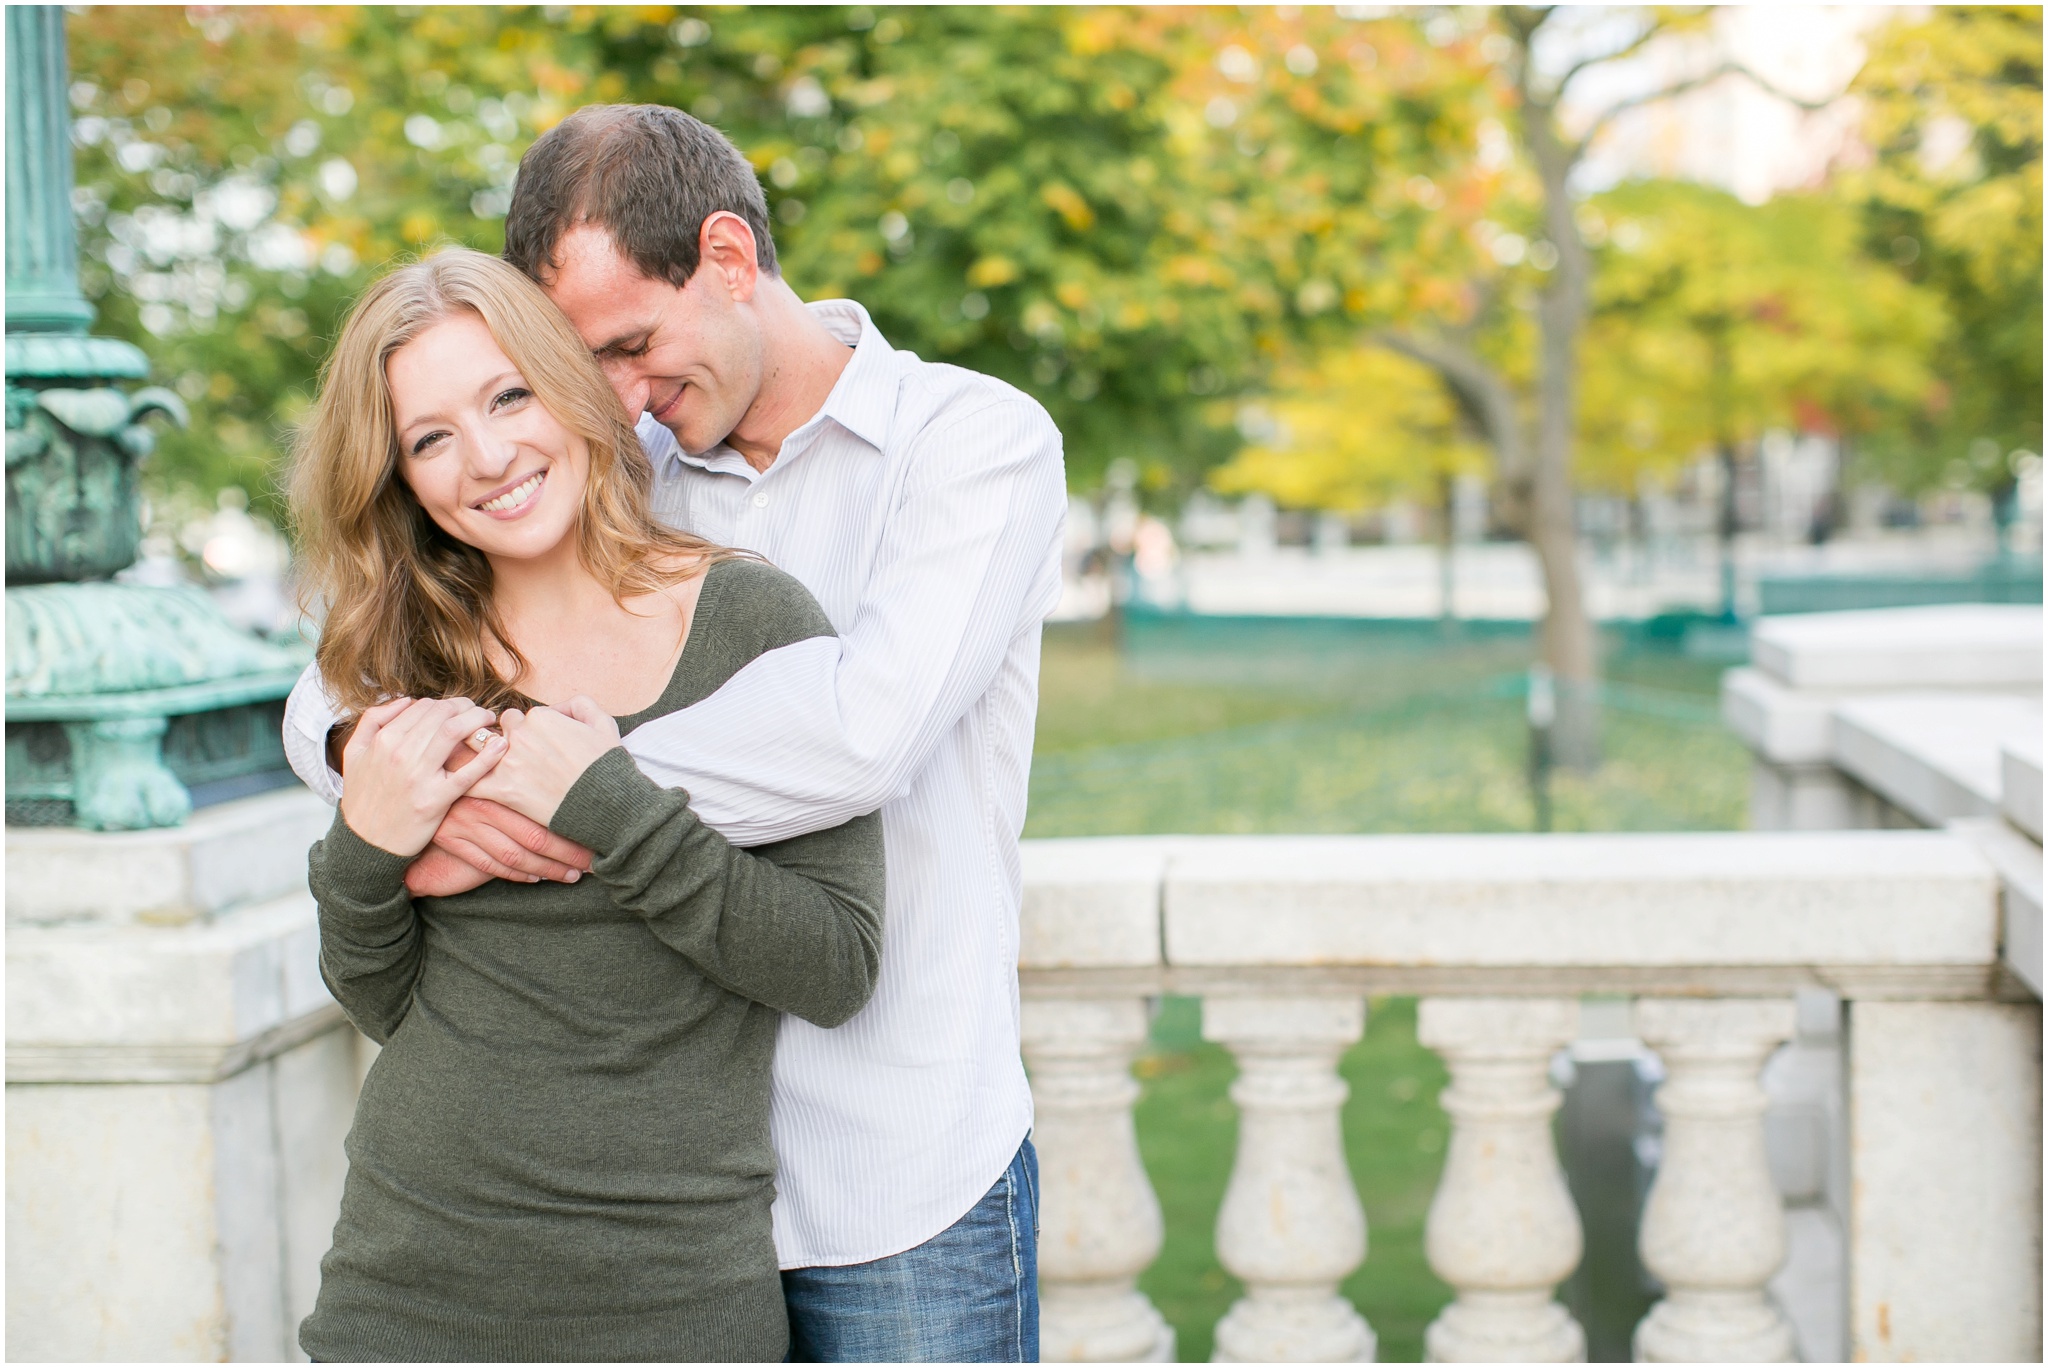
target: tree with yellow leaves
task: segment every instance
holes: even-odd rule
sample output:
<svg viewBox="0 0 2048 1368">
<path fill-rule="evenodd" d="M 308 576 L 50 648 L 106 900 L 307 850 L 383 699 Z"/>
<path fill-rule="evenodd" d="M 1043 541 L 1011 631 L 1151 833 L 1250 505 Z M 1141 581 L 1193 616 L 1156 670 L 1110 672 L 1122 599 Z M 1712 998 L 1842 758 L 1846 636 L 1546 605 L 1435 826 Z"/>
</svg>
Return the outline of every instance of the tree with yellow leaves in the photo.
<svg viewBox="0 0 2048 1368">
<path fill-rule="evenodd" d="M 1436 506 L 1444 618 L 1452 618 L 1453 497 L 1458 477 L 1486 472 L 1490 454 L 1432 369 L 1379 347 L 1334 348 L 1279 371 L 1271 401 L 1244 409 L 1240 425 L 1253 440 L 1236 458 L 1213 474 L 1209 483 L 1222 493 L 1262 492 L 1295 507 L 1351 512 L 1382 507 L 1395 500 L 1414 499 Z"/>
</svg>

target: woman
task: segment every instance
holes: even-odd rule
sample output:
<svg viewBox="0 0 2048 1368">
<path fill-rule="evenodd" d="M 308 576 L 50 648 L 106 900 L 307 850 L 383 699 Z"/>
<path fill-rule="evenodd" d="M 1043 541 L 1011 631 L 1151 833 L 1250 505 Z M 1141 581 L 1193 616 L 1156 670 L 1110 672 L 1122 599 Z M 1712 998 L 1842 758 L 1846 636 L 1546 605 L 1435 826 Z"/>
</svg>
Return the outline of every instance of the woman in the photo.
<svg viewBox="0 0 2048 1368">
<path fill-rule="evenodd" d="M 343 1205 L 301 1344 L 315 1360 L 782 1359 L 787 1327 L 770 1230 L 769 1070 L 780 1011 L 835 1026 L 864 1005 L 878 973 L 883 860 L 876 818 L 745 852 L 698 824 L 683 793 L 656 788 L 617 744 L 623 730 L 703 698 L 759 653 L 832 630 L 805 591 L 781 572 L 660 526 L 649 513 L 650 468 L 613 393 L 569 325 L 530 281 L 496 258 L 453 250 L 384 277 L 346 323 L 294 461 L 293 496 L 310 592 L 329 605 L 318 658 L 329 685 L 361 718 L 345 749 L 346 790 L 334 826 L 310 856 L 326 982 L 356 1025 L 384 1045 L 358 1100 Z M 455 897 L 410 899 L 402 877 L 456 797 L 468 791 L 504 802 L 595 852 L 591 875 L 574 884 L 493 882 Z"/>
</svg>

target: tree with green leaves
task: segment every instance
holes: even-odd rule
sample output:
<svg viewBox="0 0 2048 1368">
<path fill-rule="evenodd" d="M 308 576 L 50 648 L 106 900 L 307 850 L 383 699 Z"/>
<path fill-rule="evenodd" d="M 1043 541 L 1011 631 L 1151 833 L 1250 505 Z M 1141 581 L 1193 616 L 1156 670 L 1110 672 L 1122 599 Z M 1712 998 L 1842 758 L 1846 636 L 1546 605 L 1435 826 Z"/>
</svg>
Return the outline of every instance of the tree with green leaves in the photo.
<svg viewBox="0 0 2048 1368">
<path fill-rule="evenodd" d="M 393 258 L 451 240 L 495 251 L 518 157 L 533 136 L 587 101 L 658 101 L 690 110 L 725 130 L 749 153 L 770 192 L 783 268 L 802 294 L 857 296 L 896 344 L 1010 379 L 1046 403 L 1067 436 L 1071 472 L 1084 488 L 1117 456 L 1139 460 L 1151 485 L 1189 485 L 1236 444 L 1220 398 L 1251 390 L 1298 320 L 1328 309 L 1344 268 L 1363 286 L 1359 233 L 1327 233 L 1289 262 L 1231 258 L 1264 208 L 1243 192 L 1264 182 L 1263 163 L 1230 146 L 1213 156 L 1214 103 L 1187 105 L 1188 70 L 1209 65 L 1217 17 L 1206 11 L 834 7 L 695 10 L 651 8 L 81 9 L 71 20 L 88 284 L 112 332 L 137 339 L 200 409 L 193 431 L 164 445 L 159 477 L 211 486 L 238 482 L 259 493 L 346 301 Z M 1321 14 L 1321 26 L 1311 114 L 1344 126 L 1358 146 L 1333 166 L 1328 198 L 1356 224 L 1416 157 L 1452 140 L 1426 84 L 1391 77 L 1392 98 L 1352 48 L 1423 46 L 1406 20 L 1342 23 Z M 1265 161 L 1293 156 L 1284 136 L 1260 147 Z"/>
<path fill-rule="evenodd" d="M 2042 26 L 2038 6 L 1939 7 L 1892 20 L 1873 34 L 1868 61 L 1852 87 L 1864 108 L 1862 134 L 1873 156 L 1870 165 L 1845 177 L 1845 190 L 1864 206 L 1869 247 L 1944 300 L 1956 326 L 1936 361 L 1945 401 L 1874 437 L 1865 447 L 1874 467 L 1907 491 L 1957 479 L 1991 494 L 2002 521 L 2011 515 L 2016 456 L 2042 452 Z"/>
<path fill-rule="evenodd" d="M 1723 191 L 1695 184 L 1652 181 L 1626 184 L 1593 200 L 1582 220 L 1598 230 L 1597 263 L 1582 392 L 1582 459 L 1597 470 L 1629 472 L 1657 453 L 1670 460 L 1710 449 L 1721 463 L 1722 607 L 1726 616 L 1734 613 L 1735 470 L 1738 451 L 1772 428 L 1824 429 L 1850 440 L 1924 410 L 1936 394 L 1933 358 L 1949 330 L 1940 299 L 1860 251 L 1861 224 L 1853 207 L 1829 194 L 1785 195 L 1752 207 Z"/>
</svg>

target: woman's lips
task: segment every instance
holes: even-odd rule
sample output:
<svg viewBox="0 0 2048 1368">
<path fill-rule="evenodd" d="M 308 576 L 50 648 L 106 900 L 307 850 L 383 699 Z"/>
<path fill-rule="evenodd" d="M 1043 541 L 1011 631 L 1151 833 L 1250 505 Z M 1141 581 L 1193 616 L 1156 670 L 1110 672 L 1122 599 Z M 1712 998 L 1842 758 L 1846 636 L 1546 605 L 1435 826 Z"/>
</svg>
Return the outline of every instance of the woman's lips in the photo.
<svg viewBox="0 0 2048 1368">
<path fill-rule="evenodd" d="M 532 505 L 545 484 L 546 474 L 545 469 L 536 471 L 510 487 L 474 505 L 477 510 L 495 518 L 505 519 L 519 516 Z"/>
</svg>

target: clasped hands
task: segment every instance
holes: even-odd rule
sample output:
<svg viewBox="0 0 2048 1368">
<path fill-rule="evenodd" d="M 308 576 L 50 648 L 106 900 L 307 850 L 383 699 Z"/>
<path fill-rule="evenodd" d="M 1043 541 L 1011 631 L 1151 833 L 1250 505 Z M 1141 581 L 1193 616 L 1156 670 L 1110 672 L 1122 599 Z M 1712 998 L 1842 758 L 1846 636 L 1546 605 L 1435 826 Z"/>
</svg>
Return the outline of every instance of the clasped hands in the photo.
<svg viewBox="0 0 2048 1368">
<path fill-rule="evenodd" d="M 408 871 L 407 886 L 415 896 L 447 896 L 473 888 L 496 876 L 529 882 L 544 877 L 572 883 L 590 866 L 590 852 L 545 830 L 569 790 L 596 759 L 620 743 L 616 723 L 591 700 L 579 695 L 556 708 L 510 709 L 498 716 L 466 699 L 393 699 L 364 711 L 344 749 L 343 817 L 359 837 L 396 855 L 419 856 Z"/>
</svg>

